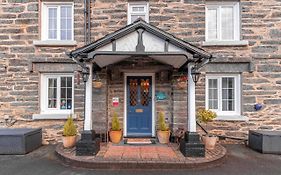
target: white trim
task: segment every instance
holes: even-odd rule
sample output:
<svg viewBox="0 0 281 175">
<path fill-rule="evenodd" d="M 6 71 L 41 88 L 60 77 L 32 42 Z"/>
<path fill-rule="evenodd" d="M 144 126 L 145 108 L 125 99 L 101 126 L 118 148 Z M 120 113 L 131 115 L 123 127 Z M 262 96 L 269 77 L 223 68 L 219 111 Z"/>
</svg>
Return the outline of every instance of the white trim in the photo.
<svg viewBox="0 0 281 175">
<path fill-rule="evenodd" d="M 128 3 L 127 16 L 127 23 L 128 25 L 132 23 L 131 20 L 131 16 L 132 14 L 137 15 L 145 15 L 145 20 L 148 24 L 149 22 L 149 3 L 145 1 L 141 1 L 139 2 L 130 2 Z M 133 12 L 132 9 L 134 7 L 144 7 L 144 12 Z"/>
<path fill-rule="evenodd" d="M 155 73 L 124 73 L 124 87 L 125 91 L 124 98 L 124 118 L 123 123 L 124 133 L 123 133 L 126 138 L 127 134 L 127 77 L 130 76 L 151 76 L 152 78 L 152 137 L 155 137 L 155 115 L 156 117 L 155 108 Z"/>
<path fill-rule="evenodd" d="M 242 40 L 238 41 L 208 41 L 202 42 L 202 46 L 247 46 L 249 45 L 249 41 L 245 40 Z"/>
<path fill-rule="evenodd" d="M 241 21 L 240 16 L 240 5 L 239 1 L 222 2 L 214 1 L 208 1 L 206 2 L 205 11 L 205 41 L 209 42 L 214 41 L 238 41 L 241 39 L 240 36 L 240 31 L 241 27 L 240 25 Z M 222 40 L 221 35 L 222 31 L 221 26 L 221 8 L 223 7 L 233 7 L 233 12 L 234 24 L 233 28 L 234 36 L 233 40 Z M 217 39 L 214 39 L 210 40 L 208 36 L 208 18 L 209 20 L 208 13 L 208 9 L 216 9 L 217 11 L 217 19 L 216 17 L 217 25 Z"/>
<path fill-rule="evenodd" d="M 73 40 L 55 40 L 57 41 L 51 40 L 34 40 L 33 43 L 34 46 L 76 46 L 77 44 L 77 42 Z"/>
<path fill-rule="evenodd" d="M 205 92 L 206 96 L 205 97 L 205 108 L 208 109 L 209 109 L 208 102 L 209 96 L 208 91 L 209 87 L 208 80 L 211 79 L 217 79 L 218 81 L 218 109 L 216 110 L 212 110 L 215 111 L 217 113 L 218 117 L 218 119 L 223 120 L 221 119 L 228 120 L 226 119 L 231 120 L 232 117 L 234 119 L 233 115 L 234 116 L 240 116 L 241 114 L 241 75 L 239 74 L 207 74 L 205 80 L 205 87 L 206 85 Z M 221 98 L 222 92 L 221 93 L 222 86 L 222 78 L 224 78 L 225 77 L 230 77 L 234 78 L 235 84 L 235 91 L 234 89 L 235 97 L 235 101 L 234 106 L 235 110 L 233 111 L 222 111 L 222 101 L 221 103 L 222 96 Z"/>
<path fill-rule="evenodd" d="M 236 115 L 232 116 L 218 116 L 213 120 L 222 121 L 247 121 L 245 122 L 249 121 L 249 118 L 247 116 L 239 115 Z"/>
<path fill-rule="evenodd" d="M 93 125 L 92 110 L 93 91 L 92 85 L 93 73 L 93 67 L 92 63 L 91 63 L 87 65 L 89 69 L 89 74 L 88 81 L 86 83 L 85 101 L 85 112 L 84 117 L 85 115 L 84 122 L 84 130 L 88 130 L 88 131 L 92 130 Z"/>
<path fill-rule="evenodd" d="M 189 79 L 188 83 L 188 117 L 187 127 L 189 132 L 196 132 L 196 90 L 194 81 L 192 80 L 192 76 L 191 72 L 192 68 L 194 65 L 194 63 L 189 63 L 188 66 L 188 81 Z"/>
<path fill-rule="evenodd" d="M 40 110 L 41 108 L 40 114 L 63 114 L 67 115 L 75 113 L 74 112 L 74 76 L 73 74 L 65 73 L 52 73 L 54 74 L 48 73 L 43 73 L 45 74 L 41 74 L 41 78 L 40 83 L 41 81 L 40 98 Z M 59 107 L 61 106 L 59 105 L 60 99 L 60 78 L 62 77 L 72 77 L 72 106 L 71 110 L 61 110 Z M 47 104 L 48 92 L 48 81 L 47 83 L 48 78 L 57 78 L 57 101 L 57 108 L 55 109 L 49 109 Z"/>
<path fill-rule="evenodd" d="M 33 120 L 45 120 L 60 119 L 67 119 L 69 116 L 69 114 L 33 114 L 32 117 Z M 75 119 L 77 118 L 76 115 L 72 115 L 72 118 Z"/>
<path fill-rule="evenodd" d="M 54 41 L 56 41 L 61 40 L 60 31 L 60 7 L 64 5 L 67 6 L 71 6 L 72 8 L 72 31 L 71 40 L 65 40 L 68 41 L 74 41 L 74 3 L 72 2 L 42 2 L 41 22 L 41 40 Z M 48 7 L 51 7 L 49 6 L 57 7 L 58 11 L 57 12 L 57 39 L 49 39 L 48 36 Z"/>
</svg>

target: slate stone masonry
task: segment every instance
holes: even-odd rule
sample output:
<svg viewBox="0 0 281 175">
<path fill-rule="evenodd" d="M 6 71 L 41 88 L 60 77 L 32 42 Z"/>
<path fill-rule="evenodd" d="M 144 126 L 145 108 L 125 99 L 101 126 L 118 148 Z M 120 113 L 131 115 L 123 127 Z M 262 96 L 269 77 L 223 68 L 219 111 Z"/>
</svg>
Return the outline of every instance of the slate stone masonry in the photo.
<svg viewBox="0 0 281 175">
<path fill-rule="evenodd" d="M 280 42 L 281 28 L 281 2 L 277 0 L 240 0 L 241 12 L 241 39 L 250 42 L 245 46 L 201 46 L 205 38 L 205 0 L 196 1 L 192 0 L 179 0 L 173 1 L 155 0 L 149 1 L 150 23 L 184 40 L 201 47 L 214 55 L 214 62 L 222 63 L 235 62 L 252 62 L 253 72 L 240 72 L 242 76 L 242 114 L 248 117 L 249 121 L 220 121 L 212 122 L 209 128 L 214 132 L 231 136 L 238 136 L 245 137 L 249 129 L 258 129 L 281 130 L 281 105 L 280 101 L 281 93 L 281 46 Z M 43 128 L 43 136 L 45 144 L 59 141 L 64 121 L 52 120 L 46 120 L 32 121 L 31 115 L 40 113 L 40 76 L 41 72 L 37 70 L 30 72 L 30 67 L 35 60 L 43 60 L 47 62 L 58 62 L 58 60 L 68 59 L 64 53 L 84 45 L 83 22 L 83 0 L 74 0 L 75 8 L 74 36 L 77 46 L 42 47 L 33 45 L 33 40 L 40 40 L 40 8 L 37 0 L 22 1 L 10 0 L 2 0 L 0 4 L 0 127 L 21 127 L 30 126 Z M 92 41 L 96 40 L 127 25 L 127 1 L 115 0 L 108 1 L 97 0 L 91 6 Z M 113 88 L 121 97 L 123 93 L 120 89 L 122 82 L 115 82 L 106 86 L 109 81 L 108 72 L 104 71 L 101 75 L 105 86 L 99 91 L 94 89 L 93 95 L 94 116 L 102 116 L 94 118 L 95 124 L 93 129 L 103 132 L 108 124 L 107 117 L 110 111 L 109 100 L 112 96 Z M 162 89 L 168 93 L 173 93 L 173 98 L 157 104 L 166 110 L 168 118 L 173 117 L 173 125 L 177 127 L 184 126 L 186 112 L 184 104 L 185 92 L 176 90 L 165 83 L 160 83 L 157 88 Z M 81 132 L 83 121 L 83 85 L 75 82 L 75 112 L 78 117 L 77 124 Z M 197 86 L 196 93 L 197 107 L 205 107 L 205 95 L 204 75 Z M 253 106 L 257 103 L 263 104 L 262 110 L 256 112 Z M 68 68 L 57 72 L 73 72 L 73 68 Z M 71 61 L 60 65 L 73 65 Z M 108 96 L 103 94 L 108 91 Z M 123 111 L 122 106 L 118 110 Z"/>
</svg>

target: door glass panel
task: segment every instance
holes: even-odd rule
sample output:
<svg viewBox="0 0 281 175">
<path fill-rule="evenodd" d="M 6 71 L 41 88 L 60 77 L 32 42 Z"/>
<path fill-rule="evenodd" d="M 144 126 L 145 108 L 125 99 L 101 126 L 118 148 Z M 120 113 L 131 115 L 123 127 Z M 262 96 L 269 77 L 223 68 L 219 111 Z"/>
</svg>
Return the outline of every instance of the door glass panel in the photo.
<svg viewBox="0 0 281 175">
<path fill-rule="evenodd" d="M 149 105 L 150 97 L 149 99 L 150 93 L 149 95 L 150 84 L 149 79 L 143 80 L 145 79 L 141 79 L 141 88 L 140 86 L 141 90 L 140 88 L 141 92 L 141 103 L 143 106 L 147 106 Z"/>
<path fill-rule="evenodd" d="M 130 79 L 129 86 L 129 96 L 130 106 L 136 106 L 137 104 L 137 95 L 138 83 L 137 79 Z"/>
</svg>

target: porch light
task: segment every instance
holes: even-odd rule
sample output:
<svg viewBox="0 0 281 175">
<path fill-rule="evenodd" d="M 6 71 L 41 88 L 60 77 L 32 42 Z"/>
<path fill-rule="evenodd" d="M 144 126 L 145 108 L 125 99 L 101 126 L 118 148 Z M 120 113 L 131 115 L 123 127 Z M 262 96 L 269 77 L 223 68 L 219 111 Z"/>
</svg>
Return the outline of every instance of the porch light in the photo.
<svg viewBox="0 0 281 175">
<path fill-rule="evenodd" d="M 83 69 L 82 73 L 83 81 L 86 82 L 88 81 L 89 77 L 89 71 L 88 71 L 84 69 Z"/>
<path fill-rule="evenodd" d="M 201 73 L 195 68 L 197 67 L 192 67 L 191 72 L 191 74 L 193 81 L 195 84 L 199 81 Z"/>
</svg>

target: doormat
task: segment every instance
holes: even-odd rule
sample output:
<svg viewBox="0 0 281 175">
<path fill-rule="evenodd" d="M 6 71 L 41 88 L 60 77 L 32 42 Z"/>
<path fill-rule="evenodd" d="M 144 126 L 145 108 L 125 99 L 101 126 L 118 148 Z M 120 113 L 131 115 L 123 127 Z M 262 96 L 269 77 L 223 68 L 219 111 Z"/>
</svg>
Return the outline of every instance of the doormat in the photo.
<svg viewBox="0 0 281 175">
<path fill-rule="evenodd" d="M 156 141 L 152 139 L 144 138 L 127 138 L 129 139 L 124 139 L 124 144 L 135 145 L 143 145 L 156 144 Z"/>
</svg>

